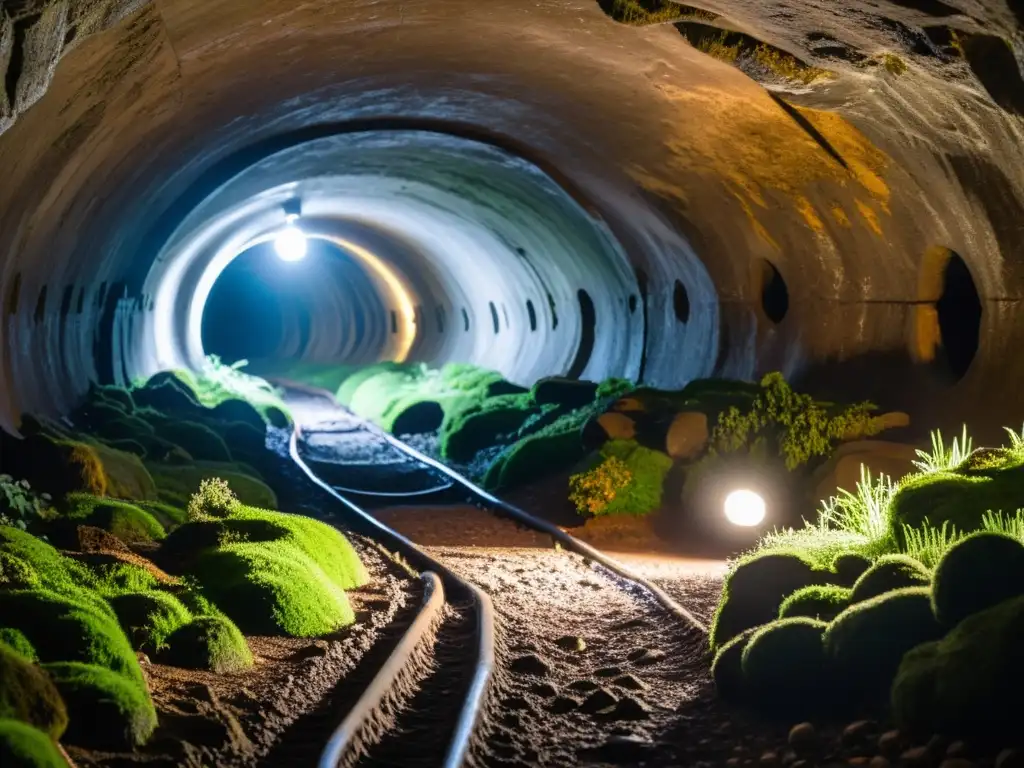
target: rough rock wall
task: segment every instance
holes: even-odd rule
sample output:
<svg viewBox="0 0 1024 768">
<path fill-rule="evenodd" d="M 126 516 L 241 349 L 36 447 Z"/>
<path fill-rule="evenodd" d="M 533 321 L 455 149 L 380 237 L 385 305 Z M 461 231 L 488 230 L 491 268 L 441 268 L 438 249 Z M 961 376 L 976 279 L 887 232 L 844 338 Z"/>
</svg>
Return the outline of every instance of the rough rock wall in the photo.
<svg viewBox="0 0 1024 768">
<path fill-rule="evenodd" d="M 113 26 L 130 14 L 147 4 L 151 0 L 1 0 L 0 5 L 0 122 L 0 133 L 4 132 L 18 116 L 30 107 L 46 92 L 61 57 L 85 37 Z"/>
</svg>

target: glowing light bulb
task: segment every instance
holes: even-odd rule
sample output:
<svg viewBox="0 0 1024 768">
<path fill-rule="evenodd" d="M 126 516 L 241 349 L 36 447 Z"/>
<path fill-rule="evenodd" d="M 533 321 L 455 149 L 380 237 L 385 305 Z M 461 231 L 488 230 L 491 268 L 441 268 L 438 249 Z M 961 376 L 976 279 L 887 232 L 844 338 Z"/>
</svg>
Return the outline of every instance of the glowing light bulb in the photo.
<svg viewBox="0 0 1024 768">
<path fill-rule="evenodd" d="M 307 239 L 304 233 L 296 226 L 290 224 L 275 237 L 275 250 L 280 259 L 288 262 L 299 261 L 307 255 Z"/>
<path fill-rule="evenodd" d="M 749 490 L 737 490 L 729 494 L 725 501 L 724 512 L 727 519 L 735 525 L 745 527 L 755 526 L 762 522 L 766 514 L 766 507 L 764 499 L 758 494 Z"/>
</svg>

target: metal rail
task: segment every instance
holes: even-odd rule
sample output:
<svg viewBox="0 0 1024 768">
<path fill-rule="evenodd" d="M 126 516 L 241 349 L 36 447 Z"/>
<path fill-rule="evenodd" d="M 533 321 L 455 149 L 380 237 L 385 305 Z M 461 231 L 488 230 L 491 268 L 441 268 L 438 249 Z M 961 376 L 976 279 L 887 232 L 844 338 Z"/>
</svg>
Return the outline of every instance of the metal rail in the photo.
<svg viewBox="0 0 1024 768">
<path fill-rule="evenodd" d="M 331 738 L 320 760 L 320 768 L 336 768 L 346 753 L 356 742 L 356 737 L 373 716 L 400 673 L 408 664 L 420 642 L 432 625 L 432 619 L 427 616 L 428 606 L 445 601 L 443 583 L 464 591 L 472 597 L 476 612 L 477 658 L 472 679 L 458 717 L 442 768 L 461 768 L 467 757 L 475 728 L 480 719 L 487 691 L 493 676 L 495 657 L 494 608 L 488 595 L 431 557 L 412 542 L 381 523 L 317 476 L 298 453 L 298 428 L 292 430 L 289 442 L 289 454 L 292 460 L 313 483 L 341 502 L 348 512 L 374 531 L 374 537 L 423 571 L 421 578 L 437 584 L 428 589 L 423 608 L 369 688 L 364 693 Z"/>
</svg>

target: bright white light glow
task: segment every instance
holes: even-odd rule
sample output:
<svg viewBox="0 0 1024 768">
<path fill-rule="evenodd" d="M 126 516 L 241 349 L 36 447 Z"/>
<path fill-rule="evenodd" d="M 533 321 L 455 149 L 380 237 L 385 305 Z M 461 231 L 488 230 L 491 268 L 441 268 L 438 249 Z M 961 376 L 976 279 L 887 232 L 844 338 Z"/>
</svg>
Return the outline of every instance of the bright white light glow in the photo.
<svg viewBox="0 0 1024 768">
<path fill-rule="evenodd" d="M 764 499 L 758 494 L 749 490 L 737 490 L 729 494 L 725 501 L 724 510 L 726 518 L 736 526 L 750 527 L 758 525 L 765 518 L 766 508 Z"/>
<path fill-rule="evenodd" d="M 302 260 L 307 254 L 307 239 L 305 235 L 298 227 L 288 226 L 275 237 L 275 249 L 280 259 L 290 262 Z"/>
</svg>

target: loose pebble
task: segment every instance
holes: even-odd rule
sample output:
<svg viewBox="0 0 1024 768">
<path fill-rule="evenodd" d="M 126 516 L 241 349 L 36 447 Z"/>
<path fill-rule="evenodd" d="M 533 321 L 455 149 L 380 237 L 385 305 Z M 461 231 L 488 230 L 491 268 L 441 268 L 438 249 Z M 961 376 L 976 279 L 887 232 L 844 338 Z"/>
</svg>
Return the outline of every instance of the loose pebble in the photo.
<svg viewBox="0 0 1024 768">
<path fill-rule="evenodd" d="M 626 674 L 616 678 L 612 683 L 617 686 L 625 689 L 634 690 L 648 690 L 647 684 L 630 674 Z M 726 722 L 719 725 L 719 730 L 723 732 L 727 731 L 731 724 Z"/>
<path fill-rule="evenodd" d="M 575 652 L 583 652 L 587 647 L 585 640 L 581 637 L 569 635 L 565 635 L 556 640 L 556 645 L 563 650 Z"/>
<path fill-rule="evenodd" d="M 1024 768 L 1024 751 L 1017 749 L 1004 749 L 998 755 L 995 762 L 995 768 Z"/>
<path fill-rule="evenodd" d="M 579 702 L 569 697 L 561 696 L 557 696 L 547 707 L 548 711 L 557 714 L 562 714 L 579 708 Z"/>
<path fill-rule="evenodd" d="M 882 754 L 891 758 L 901 753 L 903 746 L 903 739 L 901 733 L 897 730 L 890 730 L 882 734 L 878 740 L 878 745 L 879 749 Z"/>
<path fill-rule="evenodd" d="M 788 743 L 798 755 L 806 754 L 814 749 L 817 744 L 817 734 L 813 724 L 806 722 L 795 725 L 791 729 L 788 736 Z"/>
<path fill-rule="evenodd" d="M 844 744 L 851 744 L 859 742 L 871 735 L 877 731 L 877 724 L 869 720 L 861 720 L 849 724 L 844 728 L 841 739 Z"/>
<path fill-rule="evenodd" d="M 549 683 L 543 683 L 532 686 L 531 691 L 542 698 L 550 698 L 557 695 L 557 689 Z"/>
<path fill-rule="evenodd" d="M 946 748 L 946 756 L 951 758 L 956 757 L 965 757 L 967 753 L 966 744 L 962 741 L 954 741 Z"/>
<path fill-rule="evenodd" d="M 900 757 L 904 764 L 913 768 L 925 768 L 935 763 L 933 752 L 926 746 L 917 746 L 904 751 Z"/>
<path fill-rule="evenodd" d="M 868 764 L 869 768 L 891 768 L 891 762 L 887 757 L 880 755 L 872 757 Z"/>
<path fill-rule="evenodd" d="M 762 754 L 759 761 L 760 765 L 765 766 L 775 766 L 780 764 L 778 753 L 773 751 L 769 751 Z"/>
<path fill-rule="evenodd" d="M 940 768 L 976 768 L 976 764 L 972 761 L 965 758 L 947 758 L 940 764 Z"/>
<path fill-rule="evenodd" d="M 580 706 L 580 710 L 585 713 L 591 714 L 603 711 L 608 709 L 615 705 L 617 701 L 615 697 L 603 689 L 599 688 L 589 695 Z"/>
<path fill-rule="evenodd" d="M 510 670 L 518 674 L 532 675 L 542 677 L 547 675 L 550 670 L 548 664 L 535 654 L 529 654 L 517 658 L 512 661 L 509 666 Z"/>
</svg>

